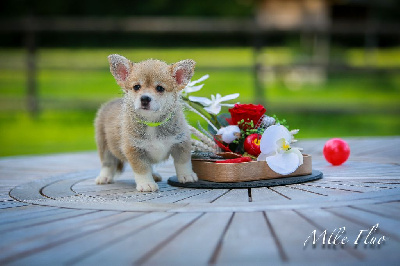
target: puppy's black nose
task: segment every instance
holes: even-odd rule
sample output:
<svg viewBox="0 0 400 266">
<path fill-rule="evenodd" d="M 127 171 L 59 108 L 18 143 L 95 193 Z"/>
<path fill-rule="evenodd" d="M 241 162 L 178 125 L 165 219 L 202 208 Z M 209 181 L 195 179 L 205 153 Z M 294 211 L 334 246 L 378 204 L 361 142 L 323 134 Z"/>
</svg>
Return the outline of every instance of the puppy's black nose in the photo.
<svg viewBox="0 0 400 266">
<path fill-rule="evenodd" d="M 141 97 L 141 103 L 143 106 L 147 106 L 151 101 L 151 98 L 148 96 L 144 96 L 146 95 L 142 96 Z"/>
</svg>

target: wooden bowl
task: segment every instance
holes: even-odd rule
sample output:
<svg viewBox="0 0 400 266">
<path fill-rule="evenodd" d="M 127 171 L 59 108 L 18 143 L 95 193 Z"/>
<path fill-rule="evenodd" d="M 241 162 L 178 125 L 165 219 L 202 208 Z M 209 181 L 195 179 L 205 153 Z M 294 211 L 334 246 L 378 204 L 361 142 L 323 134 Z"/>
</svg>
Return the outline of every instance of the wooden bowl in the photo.
<svg viewBox="0 0 400 266">
<path fill-rule="evenodd" d="M 294 173 L 287 175 L 281 175 L 271 170 L 271 169 L 265 161 L 255 161 L 244 163 L 218 163 L 202 160 L 192 159 L 193 170 L 197 175 L 199 179 L 215 182 L 239 182 L 260 180 L 280 178 L 296 176 L 308 175 L 312 173 L 312 159 L 310 155 L 303 154 L 303 163 Z"/>
</svg>

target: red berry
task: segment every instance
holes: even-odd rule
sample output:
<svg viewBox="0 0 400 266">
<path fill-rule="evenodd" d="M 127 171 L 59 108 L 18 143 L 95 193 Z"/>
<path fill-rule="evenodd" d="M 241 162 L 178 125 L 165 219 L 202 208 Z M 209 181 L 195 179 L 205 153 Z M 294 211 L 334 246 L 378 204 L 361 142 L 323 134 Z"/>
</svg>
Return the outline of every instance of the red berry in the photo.
<svg viewBox="0 0 400 266">
<path fill-rule="evenodd" d="M 245 139 L 244 144 L 244 150 L 249 154 L 254 156 L 258 156 L 261 153 L 260 148 L 260 141 L 262 136 L 259 134 L 251 134 Z"/>
<path fill-rule="evenodd" d="M 325 144 L 323 149 L 323 153 L 326 160 L 333 165 L 340 165 L 344 163 L 349 158 L 350 152 L 350 148 L 348 144 L 343 140 L 339 138 L 335 138 L 328 140 Z"/>
</svg>

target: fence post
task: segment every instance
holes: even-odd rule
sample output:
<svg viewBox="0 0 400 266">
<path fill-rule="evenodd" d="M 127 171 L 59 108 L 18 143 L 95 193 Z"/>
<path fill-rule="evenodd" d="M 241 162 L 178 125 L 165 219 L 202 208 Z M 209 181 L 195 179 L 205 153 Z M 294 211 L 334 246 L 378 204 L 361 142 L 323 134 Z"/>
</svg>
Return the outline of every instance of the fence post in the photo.
<svg viewBox="0 0 400 266">
<path fill-rule="evenodd" d="M 264 90 L 263 77 L 263 64 L 261 60 L 260 55 L 262 54 L 263 42 L 263 37 L 261 32 L 258 28 L 254 34 L 253 60 L 254 60 L 253 72 L 254 78 L 254 102 L 258 104 L 266 105 L 266 95 Z"/>
<path fill-rule="evenodd" d="M 36 73 L 37 72 L 36 65 L 36 39 L 34 25 L 33 26 L 34 21 L 33 14 L 28 17 L 27 21 L 25 42 L 27 53 L 26 57 L 27 69 L 26 68 L 27 74 L 27 108 L 31 116 L 36 117 L 39 111 L 38 96 L 37 90 Z"/>
</svg>

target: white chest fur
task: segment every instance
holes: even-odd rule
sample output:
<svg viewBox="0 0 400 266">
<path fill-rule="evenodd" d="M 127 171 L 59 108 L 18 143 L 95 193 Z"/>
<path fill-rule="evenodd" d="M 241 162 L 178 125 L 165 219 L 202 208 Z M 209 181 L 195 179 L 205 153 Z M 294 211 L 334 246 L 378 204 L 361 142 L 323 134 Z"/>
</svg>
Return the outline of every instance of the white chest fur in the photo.
<svg viewBox="0 0 400 266">
<path fill-rule="evenodd" d="M 166 139 L 167 140 L 159 140 L 153 139 L 149 145 L 145 148 L 147 153 L 154 161 L 159 162 L 164 160 L 167 159 L 170 154 L 170 152 L 171 148 L 174 143 L 170 140 Z"/>
<path fill-rule="evenodd" d="M 154 162 L 160 162 L 167 159 L 171 153 L 171 149 L 173 145 L 181 141 L 175 136 L 169 136 L 157 137 L 155 130 L 155 128 L 149 127 L 146 132 L 146 138 L 140 141 L 136 139 L 132 139 L 132 144 L 137 147 L 146 150 L 146 155 L 150 157 Z"/>
</svg>

